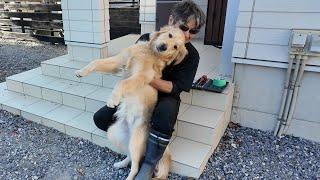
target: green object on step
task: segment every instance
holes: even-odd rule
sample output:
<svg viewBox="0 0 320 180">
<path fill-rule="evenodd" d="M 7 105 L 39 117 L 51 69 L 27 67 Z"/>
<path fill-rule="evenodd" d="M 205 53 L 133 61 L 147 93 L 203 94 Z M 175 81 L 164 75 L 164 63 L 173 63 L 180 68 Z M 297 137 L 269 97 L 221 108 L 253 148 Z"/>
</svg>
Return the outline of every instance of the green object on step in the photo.
<svg viewBox="0 0 320 180">
<path fill-rule="evenodd" d="M 220 88 L 226 86 L 227 81 L 226 80 L 214 79 L 212 83 L 212 87 L 216 87 Z"/>
</svg>

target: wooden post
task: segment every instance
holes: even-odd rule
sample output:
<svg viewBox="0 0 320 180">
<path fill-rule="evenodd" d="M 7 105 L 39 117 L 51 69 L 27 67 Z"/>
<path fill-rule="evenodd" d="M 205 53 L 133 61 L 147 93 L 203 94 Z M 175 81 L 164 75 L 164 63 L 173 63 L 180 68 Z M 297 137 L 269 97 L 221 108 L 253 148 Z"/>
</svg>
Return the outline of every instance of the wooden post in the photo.
<svg viewBox="0 0 320 180">
<path fill-rule="evenodd" d="M 21 26 L 22 33 L 25 33 L 25 30 L 23 22 L 23 18 L 20 18 Z"/>
</svg>

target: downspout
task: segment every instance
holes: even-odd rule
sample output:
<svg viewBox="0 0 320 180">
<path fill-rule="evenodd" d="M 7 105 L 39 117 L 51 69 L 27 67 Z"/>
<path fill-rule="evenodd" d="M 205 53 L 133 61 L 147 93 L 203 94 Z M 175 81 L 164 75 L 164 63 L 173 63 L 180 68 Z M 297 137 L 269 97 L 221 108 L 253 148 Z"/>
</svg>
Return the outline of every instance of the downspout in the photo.
<svg viewBox="0 0 320 180">
<path fill-rule="evenodd" d="M 314 30 L 292 30 L 292 33 L 289 44 L 289 50 L 290 58 L 287 71 L 287 76 L 285 85 L 285 89 L 283 93 L 281 105 L 277 124 L 274 133 L 275 136 L 281 137 L 282 134 L 287 132 L 292 121 L 293 117 L 302 80 L 303 75 L 305 70 L 307 61 L 310 56 L 319 56 L 320 51 L 319 49 L 320 45 L 319 40 L 320 42 L 320 31 Z M 295 67 L 294 72 L 292 76 L 291 75 L 292 67 L 295 60 Z M 289 93 L 287 92 L 289 88 Z"/>
<path fill-rule="evenodd" d="M 298 95 L 301 85 L 301 83 L 304 71 L 305 71 L 306 64 L 308 57 L 307 55 L 303 55 L 302 58 L 302 62 L 299 73 L 297 81 L 295 86 L 294 91 L 292 102 L 289 113 L 287 123 L 283 130 L 280 129 L 280 133 L 285 133 L 287 132 L 290 125 L 292 121 L 294 110 L 295 112 L 295 108 Z"/>
<path fill-rule="evenodd" d="M 302 57 L 301 55 L 297 55 L 296 58 L 294 73 L 292 77 L 291 78 L 289 89 L 289 93 L 286 100 L 284 113 L 283 114 L 281 118 L 279 119 L 280 123 L 280 127 L 277 128 L 275 132 L 278 132 L 275 134 L 279 137 L 282 135 L 283 127 L 286 126 L 286 122 L 287 124 L 289 110 L 292 102 L 294 88 L 297 80 L 298 74 L 300 67 L 300 62 Z"/>
<path fill-rule="evenodd" d="M 278 137 L 282 136 L 281 131 L 284 125 L 285 127 L 286 125 L 289 111 L 292 104 L 292 101 L 294 89 L 297 80 L 299 69 L 300 69 L 301 55 L 297 55 L 296 58 L 295 67 L 292 79 L 290 82 L 290 85 L 288 98 L 287 100 L 285 109 L 282 120 L 283 120 L 280 127 L 278 134 Z"/>
<path fill-rule="evenodd" d="M 289 86 L 289 85 L 291 74 L 293 63 L 296 57 L 296 55 L 290 55 L 290 57 L 287 72 L 286 76 L 286 80 L 284 88 L 284 92 L 283 92 L 281 105 L 278 117 L 278 121 L 274 132 L 274 136 L 276 136 L 278 135 L 278 131 L 282 122 L 283 112 L 286 105 L 287 97 Z"/>
</svg>

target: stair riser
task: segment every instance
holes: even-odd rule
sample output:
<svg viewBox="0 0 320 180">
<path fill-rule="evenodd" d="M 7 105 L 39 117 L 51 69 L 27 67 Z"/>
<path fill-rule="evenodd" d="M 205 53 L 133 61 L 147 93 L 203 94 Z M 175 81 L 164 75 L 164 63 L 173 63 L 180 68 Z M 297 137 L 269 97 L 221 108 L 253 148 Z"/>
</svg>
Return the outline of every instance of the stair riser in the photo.
<svg viewBox="0 0 320 180">
<path fill-rule="evenodd" d="M 106 105 L 106 102 L 96 100 L 75 95 L 66 93 L 59 91 L 38 86 L 28 84 L 12 80 L 8 81 L 7 82 L 7 86 L 8 90 L 17 92 L 25 94 L 34 97 L 40 98 L 49 101 L 59 103 L 75 108 L 83 110 L 90 112 L 95 112 L 101 108 L 102 106 Z M 18 90 L 17 88 L 17 83 L 19 86 Z M 22 85 L 22 89 L 21 91 L 21 87 Z"/>
<path fill-rule="evenodd" d="M 7 89 L 11 90 L 12 91 L 20 93 L 24 93 L 23 87 L 23 83 L 18 81 L 10 80 L 7 79 L 6 81 Z"/>
<path fill-rule="evenodd" d="M 217 145 L 220 138 L 218 140 L 217 137 L 220 136 L 224 131 L 224 129 L 222 130 L 226 123 L 224 116 L 222 116 L 215 128 L 206 127 L 204 126 L 198 125 L 184 121 L 178 120 L 177 123 L 177 136 L 181 137 L 195 141 L 210 145 L 215 146 Z"/>
<path fill-rule="evenodd" d="M 13 107 L 2 104 L 1 107 L 2 109 L 7 111 L 15 115 L 21 115 L 21 111 L 20 110 Z"/>
<path fill-rule="evenodd" d="M 232 107 L 233 101 L 234 97 L 233 99 L 234 93 L 234 89 L 233 87 L 230 91 L 230 95 L 228 96 L 226 110 L 224 111 L 225 113 L 225 118 L 227 121 L 227 123 L 229 123 L 231 118 Z"/>
<path fill-rule="evenodd" d="M 73 68 L 60 66 L 49 64 L 42 63 L 41 65 L 41 69 L 43 74 L 49 76 L 58 77 L 62 79 L 70 80 L 78 82 L 81 82 L 89 84 L 101 86 L 109 88 L 113 88 L 116 84 L 122 78 L 118 75 L 114 75 L 99 73 L 93 73 L 85 77 L 79 78 L 76 77 L 74 73 L 77 69 L 78 68 Z"/>
<path fill-rule="evenodd" d="M 190 92 L 182 92 L 180 98 L 181 96 L 181 102 L 188 104 L 199 106 L 207 108 L 214 109 L 222 111 L 225 111 L 228 106 L 227 105 L 227 100 L 232 94 L 231 92 L 232 88 L 230 87 L 229 86 L 230 90 L 227 90 L 227 93 L 214 93 L 206 91 L 192 89 Z"/>
<path fill-rule="evenodd" d="M 227 106 L 226 101 L 227 103 L 228 94 L 209 93 L 208 93 L 204 91 L 194 90 L 192 94 L 192 103 L 190 104 L 194 105 L 218 110 L 223 111 L 225 110 Z"/>
<path fill-rule="evenodd" d="M 79 61 L 88 63 L 95 59 L 104 58 L 106 58 L 108 54 L 107 51 L 108 51 L 108 47 L 103 47 L 97 48 L 74 45 L 69 44 L 67 48 L 68 50 L 68 52 L 69 58 L 78 60 Z"/>
<path fill-rule="evenodd" d="M 186 165 L 183 164 L 175 161 L 173 161 L 172 164 L 171 171 L 181 175 L 184 176 L 188 177 L 192 177 L 199 178 L 199 177 L 201 174 L 201 172 L 199 172 L 199 169 Z"/>
</svg>

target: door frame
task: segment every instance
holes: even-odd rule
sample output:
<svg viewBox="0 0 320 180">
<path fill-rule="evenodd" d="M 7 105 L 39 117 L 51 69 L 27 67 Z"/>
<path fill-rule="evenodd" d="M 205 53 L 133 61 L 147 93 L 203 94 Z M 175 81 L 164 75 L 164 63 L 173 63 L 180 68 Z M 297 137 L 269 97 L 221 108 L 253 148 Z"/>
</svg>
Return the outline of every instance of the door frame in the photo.
<svg viewBox="0 0 320 180">
<path fill-rule="evenodd" d="M 226 15 L 228 0 L 208 0 L 207 9 L 207 14 L 205 32 L 204 40 L 204 44 L 208 45 L 212 45 L 221 48 L 222 46 L 224 31 L 225 22 L 226 18 Z"/>
</svg>

